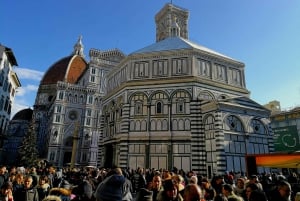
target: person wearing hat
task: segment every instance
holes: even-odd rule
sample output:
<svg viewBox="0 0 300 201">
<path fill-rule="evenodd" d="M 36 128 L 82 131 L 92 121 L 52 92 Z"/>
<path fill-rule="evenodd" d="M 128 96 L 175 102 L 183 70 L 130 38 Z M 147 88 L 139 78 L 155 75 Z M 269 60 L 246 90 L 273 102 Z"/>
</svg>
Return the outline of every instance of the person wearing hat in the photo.
<svg viewBox="0 0 300 201">
<path fill-rule="evenodd" d="M 7 182 L 5 183 L 1 186 L 1 188 L 0 201 L 11 201 L 15 200 L 13 198 L 13 194 L 12 192 L 13 186 L 11 182 Z"/>
<path fill-rule="evenodd" d="M 158 196 L 157 197 L 157 201 L 183 201 L 183 197 L 180 194 L 178 189 L 178 185 L 175 184 L 172 179 L 168 179 L 163 182 L 163 190 L 159 192 Z"/>
</svg>

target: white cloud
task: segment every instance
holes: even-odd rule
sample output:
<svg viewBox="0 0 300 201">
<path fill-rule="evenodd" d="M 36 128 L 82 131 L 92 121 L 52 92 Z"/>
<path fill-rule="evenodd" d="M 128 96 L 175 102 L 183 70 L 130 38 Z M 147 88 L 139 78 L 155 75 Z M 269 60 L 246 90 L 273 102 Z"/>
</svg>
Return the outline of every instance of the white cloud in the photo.
<svg viewBox="0 0 300 201">
<path fill-rule="evenodd" d="M 11 113 L 11 120 L 13 118 L 16 113 L 24 109 L 31 108 L 33 108 L 28 106 L 29 105 L 25 105 L 15 102 L 14 102 Z"/>
<path fill-rule="evenodd" d="M 30 69 L 22 68 L 15 68 L 15 72 L 16 72 L 19 78 L 21 83 L 21 87 L 17 88 L 15 97 L 14 102 L 12 106 L 12 110 L 11 117 L 13 117 L 19 111 L 33 106 L 38 89 L 40 80 L 41 80 L 44 73 L 45 72 L 42 72 Z"/>
<path fill-rule="evenodd" d="M 39 81 L 41 80 L 44 74 L 44 72 L 34 70 L 25 68 L 16 68 L 14 69 L 17 74 L 17 76 L 21 79 L 25 79 Z"/>
<path fill-rule="evenodd" d="M 37 85 L 29 84 L 25 85 L 27 86 L 22 86 L 17 89 L 16 97 L 17 96 L 24 96 L 29 93 L 36 92 L 37 92 L 38 88 L 38 86 Z"/>
</svg>

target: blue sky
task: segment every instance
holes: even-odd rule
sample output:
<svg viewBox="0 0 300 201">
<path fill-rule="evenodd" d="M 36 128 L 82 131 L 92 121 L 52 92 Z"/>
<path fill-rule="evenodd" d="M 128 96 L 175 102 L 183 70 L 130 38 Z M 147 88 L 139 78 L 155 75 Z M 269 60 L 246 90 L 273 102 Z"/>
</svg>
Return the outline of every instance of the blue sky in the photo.
<svg viewBox="0 0 300 201">
<path fill-rule="evenodd" d="M 111 0 L 107 1 L 101 0 L 91 0 L 87 1 L 79 0 L 36 0 L 24 1 L 10 0 L 1 2 L 0 23 L 1 21 L 0 43 L 12 49 L 19 65 L 15 69 L 20 79 L 22 86 L 18 91 L 13 109 L 13 113 L 21 109 L 33 106 L 39 82 L 43 75 L 50 66 L 58 60 L 70 54 L 79 36 L 83 36 L 84 51 L 88 58 L 88 51 L 92 48 L 103 50 L 117 48 L 127 54 L 151 44 L 155 42 L 155 25 L 154 16 L 165 4 L 171 2 L 167 0 Z M 251 91 L 251 98 L 262 105 L 274 100 L 280 101 L 282 109 L 288 109 L 300 105 L 300 0 L 251 0 L 246 1 L 236 0 L 172 0 L 174 4 L 190 11 L 189 22 L 189 40 L 221 53 L 246 64 L 246 88 Z"/>
</svg>

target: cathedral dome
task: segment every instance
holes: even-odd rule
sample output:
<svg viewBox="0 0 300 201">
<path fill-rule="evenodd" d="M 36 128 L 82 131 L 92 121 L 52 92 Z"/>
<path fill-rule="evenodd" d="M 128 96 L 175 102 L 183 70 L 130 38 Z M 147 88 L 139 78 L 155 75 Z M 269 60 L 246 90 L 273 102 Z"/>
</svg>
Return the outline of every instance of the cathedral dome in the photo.
<svg viewBox="0 0 300 201">
<path fill-rule="evenodd" d="M 42 85 L 55 84 L 59 81 L 63 81 L 74 84 L 86 69 L 87 67 L 87 63 L 84 59 L 84 58 L 79 55 L 73 55 L 63 58 L 52 65 L 45 74 L 40 84 Z"/>
<path fill-rule="evenodd" d="M 33 112 L 33 110 L 29 108 L 21 110 L 20 111 L 16 113 L 12 119 L 13 120 L 22 120 L 31 121 Z"/>
<path fill-rule="evenodd" d="M 80 36 L 77 42 L 74 46 L 74 50 L 71 55 L 63 58 L 58 61 L 51 66 L 45 74 L 40 83 L 42 85 L 56 84 L 58 81 L 62 81 L 73 84 L 76 83 L 81 76 L 87 68 L 88 65 L 84 58 L 82 41 L 82 37 Z"/>
</svg>

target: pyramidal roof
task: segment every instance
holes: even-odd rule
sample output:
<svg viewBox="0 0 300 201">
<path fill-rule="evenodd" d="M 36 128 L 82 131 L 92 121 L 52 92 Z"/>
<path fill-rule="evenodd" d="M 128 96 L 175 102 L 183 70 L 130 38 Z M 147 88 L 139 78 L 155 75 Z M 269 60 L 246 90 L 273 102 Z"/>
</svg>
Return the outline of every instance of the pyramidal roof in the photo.
<svg viewBox="0 0 300 201">
<path fill-rule="evenodd" d="M 188 49 L 193 50 L 191 49 L 203 51 L 211 54 L 223 57 L 230 59 L 232 59 L 232 58 L 205 47 L 197 44 L 181 37 L 169 37 L 165 39 L 145 47 L 134 52 L 131 54 L 139 54 L 146 53 L 163 51 L 178 50 Z"/>
<path fill-rule="evenodd" d="M 159 52 L 163 51 L 182 50 L 194 50 L 217 56 L 236 61 L 232 58 L 200 45 L 193 42 L 188 39 L 188 22 L 189 14 L 188 10 L 182 8 L 171 3 L 167 3 L 157 14 L 155 17 L 156 29 L 156 42 L 150 45 L 136 51 L 130 54 L 141 54 Z"/>
</svg>

